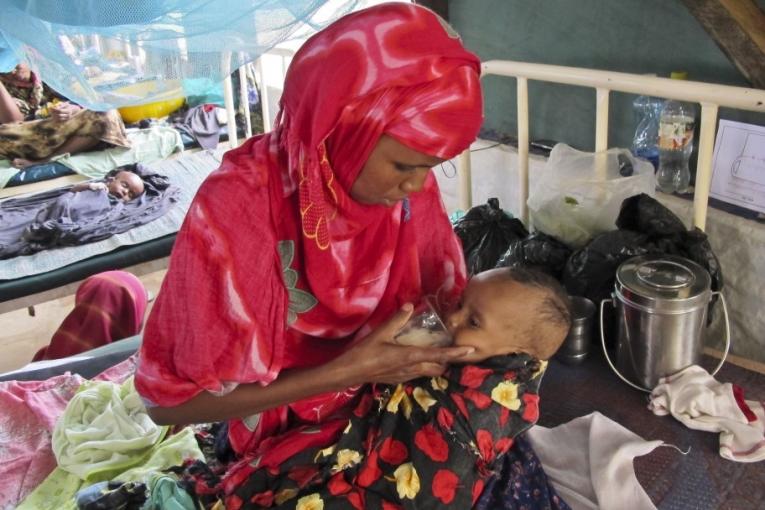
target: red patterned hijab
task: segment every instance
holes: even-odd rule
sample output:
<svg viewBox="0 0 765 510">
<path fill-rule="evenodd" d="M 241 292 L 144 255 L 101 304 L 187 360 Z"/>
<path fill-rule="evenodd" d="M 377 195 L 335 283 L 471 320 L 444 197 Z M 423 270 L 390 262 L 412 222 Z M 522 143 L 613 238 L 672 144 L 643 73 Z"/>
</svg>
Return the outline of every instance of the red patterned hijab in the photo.
<svg viewBox="0 0 765 510">
<path fill-rule="evenodd" d="M 146 328 L 136 384 L 143 397 L 164 407 L 179 404 L 203 390 L 222 394 L 240 382 L 271 382 L 285 365 L 285 351 L 309 338 L 343 348 L 352 336 L 361 336 L 388 317 L 404 302 L 417 300 L 429 293 L 445 301 L 460 293 L 466 278 L 460 245 L 450 227 L 433 174 L 428 176 L 424 189 L 392 207 L 362 205 L 347 194 L 376 143 L 383 133 L 420 152 L 449 159 L 469 146 L 482 121 L 478 58 L 464 49 L 457 35 L 430 9 L 392 2 L 346 16 L 308 40 L 295 56 L 288 71 L 275 131 L 252 139 L 226 155 L 221 168 L 209 177 L 196 196 L 175 245 L 169 270 Z M 318 364 L 324 361 L 308 354 L 287 366 Z"/>
</svg>

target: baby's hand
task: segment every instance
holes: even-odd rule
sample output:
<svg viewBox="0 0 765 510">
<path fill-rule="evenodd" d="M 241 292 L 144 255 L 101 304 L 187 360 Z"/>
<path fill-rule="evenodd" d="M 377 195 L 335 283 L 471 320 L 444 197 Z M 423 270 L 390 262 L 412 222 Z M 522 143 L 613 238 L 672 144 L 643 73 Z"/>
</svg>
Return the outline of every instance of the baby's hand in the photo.
<svg viewBox="0 0 765 510">
<path fill-rule="evenodd" d="M 108 191 L 108 188 L 106 184 L 102 182 L 93 182 L 88 184 L 88 189 L 89 189 L 93 191 Z"/>
</svg>

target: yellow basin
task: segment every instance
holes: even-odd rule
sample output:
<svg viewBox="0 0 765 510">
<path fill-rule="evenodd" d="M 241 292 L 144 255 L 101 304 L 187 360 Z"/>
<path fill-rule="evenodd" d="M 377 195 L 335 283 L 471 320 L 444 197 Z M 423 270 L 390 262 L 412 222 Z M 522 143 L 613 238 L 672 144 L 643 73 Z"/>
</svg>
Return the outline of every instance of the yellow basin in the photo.
<svg viewBox="0 0 765 510">
<path fill-rule="evenodd" d="M 117 108 L 124 122 L 129 123 L 134 123 L 146 118 L 160 118 L 168 115 L 177 110 L 184 104 L 185 100 L 183 89 L 179 80 L 174 80 L 161 83 L 164 88 L 168 89 L 159 96 L 168 98 L 166 99 L 133 106 L 129 106 Z M 159 87 L 158 82 L 154 81 L 147 81 L 124 87 L 115 91 L 119 94 L 130 95 L 144 95 L 148 93 L 154 93 Z"/>
</svg>

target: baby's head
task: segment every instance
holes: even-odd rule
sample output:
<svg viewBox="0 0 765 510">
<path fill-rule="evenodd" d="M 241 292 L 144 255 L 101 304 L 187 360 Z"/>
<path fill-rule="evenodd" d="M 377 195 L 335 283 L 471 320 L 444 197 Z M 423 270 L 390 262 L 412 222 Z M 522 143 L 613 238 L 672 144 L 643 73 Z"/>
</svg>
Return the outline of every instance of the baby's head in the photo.
<svg viewBox="0 0 765 510">
<path fill-rule="evenodd" d="M 142 178 L 135 173 L 128 170 L 121 170 L 117 169 L 115 173 L 107 176 L 106 183 L 109 193 L 119 199 L 126 202 L 130 201 L 138 197 L 144 192 L 144 184 Z"/>
<path fill-rule="evenodd" d="M 479 362 L 492 356 L 524 352 L 543 360 L 550 358 L 558 349 L 567 335 L 571 322 L 570 304 L 566 293 L 555 279 L 539 271 L 522 268 L 498 268 L 479 273 L 471 278 L 462 295 L 459 305 L 446 316 L 445 323 L 454 338 L 454 346 L 473 346 L 476 351 L 460 360 L 469 363 Z"/>
</svg>

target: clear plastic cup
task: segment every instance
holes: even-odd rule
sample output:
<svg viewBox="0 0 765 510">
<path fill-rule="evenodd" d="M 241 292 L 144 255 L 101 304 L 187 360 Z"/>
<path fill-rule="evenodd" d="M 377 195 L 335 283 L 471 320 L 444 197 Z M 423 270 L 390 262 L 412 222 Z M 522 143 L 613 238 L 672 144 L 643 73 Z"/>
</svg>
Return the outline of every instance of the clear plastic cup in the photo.
<svg viewBox="0 0 765 510">
<path fill-rule="evenodd" d="M 424 300 L 421 304 L 416 307 L 412 315 L 408 321 L 394 338 L 397 344 L 425 347 L 431 346 L 436 347 L 442 347 L 451 345 L 453 340 L 451 335 L 435 309 L 429 300 Z"/>
</svg>

